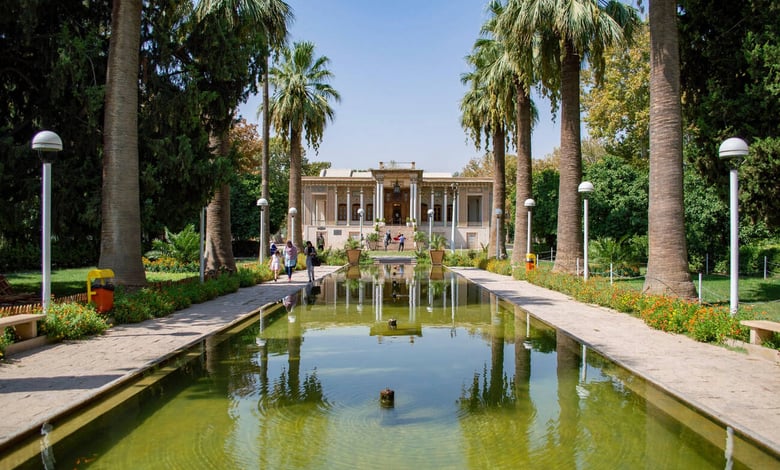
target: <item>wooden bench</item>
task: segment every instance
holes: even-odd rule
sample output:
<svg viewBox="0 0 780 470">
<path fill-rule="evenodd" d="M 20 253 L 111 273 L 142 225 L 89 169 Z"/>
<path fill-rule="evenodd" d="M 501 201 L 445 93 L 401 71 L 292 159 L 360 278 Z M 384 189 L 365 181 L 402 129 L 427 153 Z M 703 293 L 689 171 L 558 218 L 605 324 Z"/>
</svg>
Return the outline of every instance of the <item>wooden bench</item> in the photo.
<svg viewBox="0 0 780 470">
<path fill-rule="evenodd" d="M 780 333 L 780 323 L 767 320 L 745 320 L 740 322 L 744 326 L 750 328 L 750 343 L 760 345 L 764 342 L 772 339 L 774 333 Z"/>
<path fill-rule="evenodd" d="M 37 322 L 44 319 L 46 315 L 44 314 L 19 314 L 0 318 L 0 331 L 7 327 L 14 327 L 16 334 L 20 340 L 31 339 L 37 337 Z"/>
</svg>

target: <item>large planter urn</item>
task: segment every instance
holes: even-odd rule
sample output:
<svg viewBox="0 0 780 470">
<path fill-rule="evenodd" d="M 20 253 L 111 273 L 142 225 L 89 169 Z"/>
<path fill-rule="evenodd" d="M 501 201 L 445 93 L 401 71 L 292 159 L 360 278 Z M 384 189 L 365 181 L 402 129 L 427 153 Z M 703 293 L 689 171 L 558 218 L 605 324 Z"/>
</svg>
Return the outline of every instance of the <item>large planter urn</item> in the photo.
<svg viewBox="0 0 780 470">
<path fill-rule="evenodd" d="M 362 249 L 347 249 L 346 252 L 347 258 L 349 265 L 354 266 L 360 265 L 359 264 L 360 257 Z"/>
<path fill-rule="evenodd" d="M 431 262 L 433 266 L 441 266 L 443 263 L 444 256 L 445 254 L 445 250 L 430 250 Z"/>
</svg>

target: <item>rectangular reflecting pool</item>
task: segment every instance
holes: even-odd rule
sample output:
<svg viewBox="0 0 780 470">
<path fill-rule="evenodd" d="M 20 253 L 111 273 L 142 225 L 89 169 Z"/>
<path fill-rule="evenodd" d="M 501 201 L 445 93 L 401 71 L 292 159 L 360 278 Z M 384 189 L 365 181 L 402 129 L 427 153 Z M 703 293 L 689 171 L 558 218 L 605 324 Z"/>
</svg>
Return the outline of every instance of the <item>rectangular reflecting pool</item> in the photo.
<svg viewBox="0 0 780 470">
<path fill-rule="evenodd" d="M 702 469 L 778 468 L 780 461 L 774 456 L 665 394 L 591 350 L 486 291 L 444 270 L 414 270 L 412 266 L 389 265 L 370 270 L 341 272 L 282 300 L 259 316 L 206 341 L 66 421 L 51 424 L 28 448 L 29 458 L 21 468 L 187 468 L 332 469 L 336 468 L 567 469 L 641 468 Z M 393 401 L 380 399 L 388 391 L 393 391 Z"/>
</svg>

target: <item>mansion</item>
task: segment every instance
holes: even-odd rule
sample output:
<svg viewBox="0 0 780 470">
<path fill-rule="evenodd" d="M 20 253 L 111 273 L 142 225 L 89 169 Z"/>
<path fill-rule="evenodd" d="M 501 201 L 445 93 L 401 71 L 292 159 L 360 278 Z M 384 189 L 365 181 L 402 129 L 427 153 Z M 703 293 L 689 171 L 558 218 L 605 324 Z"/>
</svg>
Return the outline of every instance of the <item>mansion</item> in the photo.
<svg viewBox="0 0 780 470">
<path fill-rule="evenodd" d="M 319 176 L 302 177 L 302 206 L 300 213 L 304 240 L 314 241 L 321 237 L 326 248 L 342 248 L 348 237 L 360 239 L 361 231 L 360 208 L 363 213 L 362 229 L 364 237 L 373 231 L 378 223 L 381 235 L 389 230 L 393 238 L 403 233 L 407 240 L 406 250 L 414 249 L 413 238 L 414 225 L 427 234 L 429 227 L 429 213 L 432 214 L 432 233 L 444 236 L 451 248 L 454 227 L 454 248 L 478 249 L 488 243 L 491 228 L 492 178 L 478 177 L 456 177 L 449 173 L 429 172 L 416 168 L 415 163 L 379 162 L 378 168 L 363 171 L 331 169 L 323 170 Z"/>
</svg>

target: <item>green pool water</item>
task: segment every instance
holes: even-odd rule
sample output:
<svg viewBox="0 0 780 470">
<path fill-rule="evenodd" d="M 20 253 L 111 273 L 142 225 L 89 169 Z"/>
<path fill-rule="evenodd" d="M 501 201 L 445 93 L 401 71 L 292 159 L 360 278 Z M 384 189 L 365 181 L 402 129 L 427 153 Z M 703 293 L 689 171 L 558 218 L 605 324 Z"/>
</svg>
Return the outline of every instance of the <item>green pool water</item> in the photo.
<svg viewBox="0 0 780 470">
<path fill-rule="evenodd" d="M 480 288 L 446 272 L 414 271 L 411 267 L 385 266 L 377 270 L 341 273 L 282 301 L 259 317 L 231 331 L 212 338 L 149 375 L 99 416 L 92 416 L 76 431 L 54 443 L 41 437 L 42 454 L 28 462 L 27 468 L 186 469 L 339 469 L 343 468 L 450 469 L 636 469 L 766 468 L 779 462 L 717 424 L 667 396 L 599 355 Z M 380 392 L 389 387 L 396 397 L 392 407 L 380 406 Z"/>
</svg>

